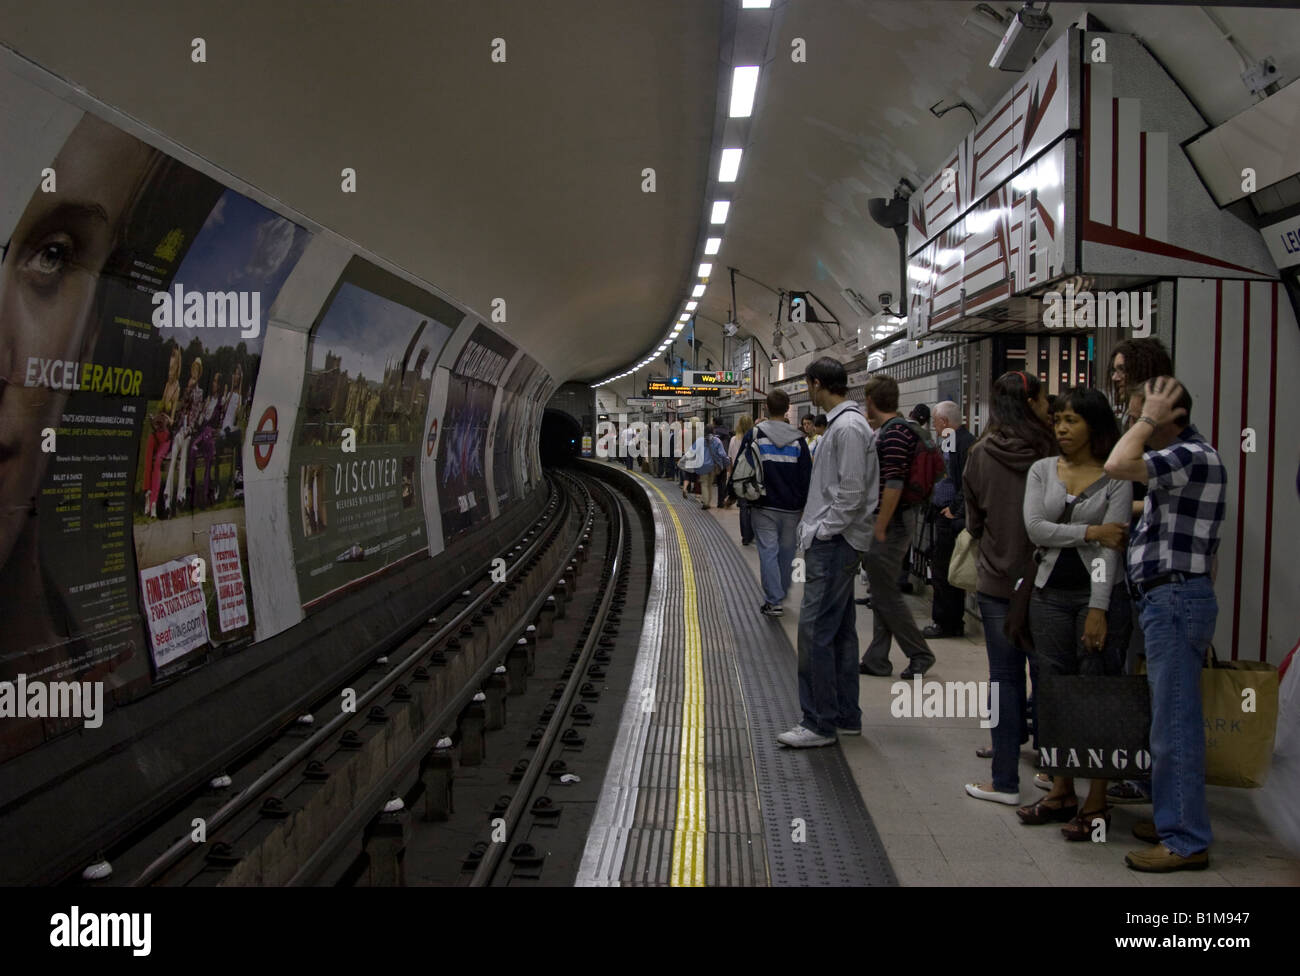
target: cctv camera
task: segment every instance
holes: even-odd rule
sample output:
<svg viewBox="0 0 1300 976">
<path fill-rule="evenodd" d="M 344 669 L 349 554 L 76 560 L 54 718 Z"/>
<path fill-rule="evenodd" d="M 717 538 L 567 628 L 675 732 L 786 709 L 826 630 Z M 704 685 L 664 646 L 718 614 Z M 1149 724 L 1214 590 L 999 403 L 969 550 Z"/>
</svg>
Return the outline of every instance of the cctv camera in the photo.
<svg viewBox="0 0 1300 976">
<path fill-rule="evenodd" d="M 891 292 L 883 292 L 878 295 L 878 299 L 882 306 L 888 307 L 892 305 L 893 301 L 893 296 Z"/>
</svg>

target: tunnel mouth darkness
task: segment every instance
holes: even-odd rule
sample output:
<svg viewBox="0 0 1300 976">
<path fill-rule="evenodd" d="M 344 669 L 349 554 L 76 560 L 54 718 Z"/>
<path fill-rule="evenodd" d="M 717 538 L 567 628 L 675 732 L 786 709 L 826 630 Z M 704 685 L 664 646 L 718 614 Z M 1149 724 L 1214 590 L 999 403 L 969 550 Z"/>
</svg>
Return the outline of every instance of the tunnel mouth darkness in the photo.
<svg viewBox="0 0 1300 976">
<path fill-rule="evenodd" d="M 581 455 L 581 449 L 583 432 L 578 421 L 568 414 L 554 409 L 546 409 L 543 415 L 540 434 L 540 448 L 542 464 L 546 466 L 560 466 L 569 464 Z"/>
</svg>

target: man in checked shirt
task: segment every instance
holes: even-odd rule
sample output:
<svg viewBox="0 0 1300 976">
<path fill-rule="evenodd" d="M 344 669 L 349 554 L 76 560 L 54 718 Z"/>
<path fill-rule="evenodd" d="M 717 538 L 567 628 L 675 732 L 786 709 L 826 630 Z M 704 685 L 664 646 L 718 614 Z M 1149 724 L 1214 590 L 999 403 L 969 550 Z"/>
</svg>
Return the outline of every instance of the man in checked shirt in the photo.
<svg viewBox="0 0 1300 976">
<path fill-rule="evenodd" d="M 1107 476 L 1141 482 L 1149 486 L 1141 519 L 1129 542 L 1127 564 L 1129 580 L 1145 637 L 1152 710 L 1151 728 L 1153 824 L 1138 824 L 1133 833 L 1154 846 L 1127 854 L 1126 865 L 1138 871 L 1160 872 L 1208 868 L 1212 835 L 1205 792 L 1205 744 L 1199 680 L 1206 652 L 1213 638 L 1218 608 L 1210 574 L 1225 510 L 1226 470 L 1217 452 L 1190 423 L 1191 396 L 1176 379 L 1165 376 L 1148 381 L 1142 414 L 1123 436 L 1104 465 Z"/>
</svg>

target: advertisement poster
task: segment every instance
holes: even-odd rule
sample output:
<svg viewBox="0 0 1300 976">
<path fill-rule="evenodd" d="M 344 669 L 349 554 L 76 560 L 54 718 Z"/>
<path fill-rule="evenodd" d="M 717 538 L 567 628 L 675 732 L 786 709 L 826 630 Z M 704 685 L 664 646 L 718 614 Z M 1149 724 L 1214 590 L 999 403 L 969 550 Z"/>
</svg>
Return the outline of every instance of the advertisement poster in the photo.
<svg viewBox="0 0 1300 976">
<path fill-rule="evenodd" d="M 0 277 L 0 329 L 7 355 L 0 399 L 0 617 L 5 621 L 0 679 L 103 680 L 108 690 L 126 698 L 148 686 L 152 678 L 132 542 L 133 480 L 157 341 L 151 321 L 153 292 L 168 286 L 215 200 L 220 188 L 120 130 L 88 114 L 81 117 L 36 186 L 6 245 Z"/>
<path fill-rule="evenodd" d="M 454 540 L 490 517 L 485 461 L 487 435 L 494 398 L 508 363 L 516 351 L 513 345 L 483 325 L 477 325 L 457 358 L 449 377 L 438 466 L 439 492 L 444 544 L 449 546 Z"/>
<path fill-rule="evenodd" d="M 554 384 L 549 375 L 543 372 L 543 378 L 532 404 L 531 414 L 529 420 L 527 455 L 528 460 L 527 469 L 529 473 L 529 490 L 541 483 L 542 475 L 540 452 L 538 446 L 538 439 L 545 407 L 554 389 Z"/>
<path fill-rule="evenodd" d="M 523 499 L 527 484 L 526 470 L 531 436 L 526 426 L 530 412 L 530 404 L 526 396 L 529 386 L 534 383 L 540 371 L 538 364 L 525 354 L 517 363 L 506 385 L 506 395 L 509 399 L 509 406 L 505 416 L 505 437 L 498 440 L 498 449 L 509 461 L 497 460 L 494 467 L 499 499 L 502 503 L 509 498 Z M 508 468 L 502 466 L 508 462 Z"/>
<path fill-rule="evenodd" d="M 533 427 L 538 414 L 536 400 L 544 379 L 544 370 L 539 366 L 530 378 L 521 395 L 522 415 L 520 422 L 521 434 L 516 450 L 518 467 L 517 474 L 520 485 L 521 494 L 525 495 L 532 490 L 535 483 L 533 473 L 531 456 L 535 450 L 535 438 Z"/>
<path fill-rule="evenodd" d="M 140 572 L 145 609 L 156 666 L 162 669 L 184 656 L 207 645 L 209 640 L 207 615 L 199 559 L 192 553 Z"/>
<path fill-rule="evenodd" d="M 234 523 L 216 523 L 211 526 L 209 532 L 211 563 L 217 603 L 219 627 L 222 633 L 230 633 L 248 627 L 250 623 L 250 614 L 246 581 L 241 558 L 239 526 Z"/>
<path fill-rule="evenodd" d="M 424 428 L 433 370 L 439 353 L 464 314 L 432 295 L 358 258 L 348 264 L 310 333 L 306 374 L 290 465 L 291 534 L 303 608 L 309 610 L 363 580 L 428 550 L 418 459 L 426 441 Z"/>
<path fill-rule="evenodd" d="M 219 542 L 222 553 L 233 546 L 240 580 L 221 579 L 215 565 L 208 566 L 201 584 L 208 616 L 207 632 L 216 644 L 252 639 L 254 621 L 250 614 L 247 540 L 245 530 L 243 467 L 249 419 L 269 311 L 307 242 L 307 231 L 241 195 L 195 173 L 188 180 L 216 200 L 166 289 L 153 302 L 150 321 L 154 328 L 153 366 L 145 383 L 144 422 L 134 474 L 134 538 L 137 564 L 141 574 L 196 549 L 201 553 L 219 550 L 216 530 L 233 534 Z M 240 608 L 221 609 L 236 588 L 240 594 Z"/>
</svg>

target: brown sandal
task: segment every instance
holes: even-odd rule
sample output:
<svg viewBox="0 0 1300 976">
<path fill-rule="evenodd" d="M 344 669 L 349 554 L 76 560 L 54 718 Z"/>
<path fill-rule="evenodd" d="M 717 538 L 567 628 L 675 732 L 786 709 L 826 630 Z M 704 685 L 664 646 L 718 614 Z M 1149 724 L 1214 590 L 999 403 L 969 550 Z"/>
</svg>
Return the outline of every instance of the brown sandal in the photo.
<svg viewBox="0 0 1300 976">
<path fill-rule="evenodd" d="M 1081 812 L 1067 824 L 1060 829 L 1066 840 L 1079 842 L 1090 840 L 1097 821 L 1103 821 L 1108 831 L 1110 826 L 1112 807 L 1105 806 L 1099 810 L 1088 812 Z"/>
<path fill-rule="evenodd" d="M 1039 825 L 1047 823 L 1059 823 L 1073 820 L 1077 814 L 1079 805 L 1077 798 L 1072 798 L 1070 803 L 1063 803 L 1059 806 L 1052 806 L 1048 804 L 1048 796 L 1032 804 L 1018 808 L 1017 813 L 1022 823 L 1026 825 Z M 1065 798 L 1056 798 L 1061 801 Z"/>
</svg>

